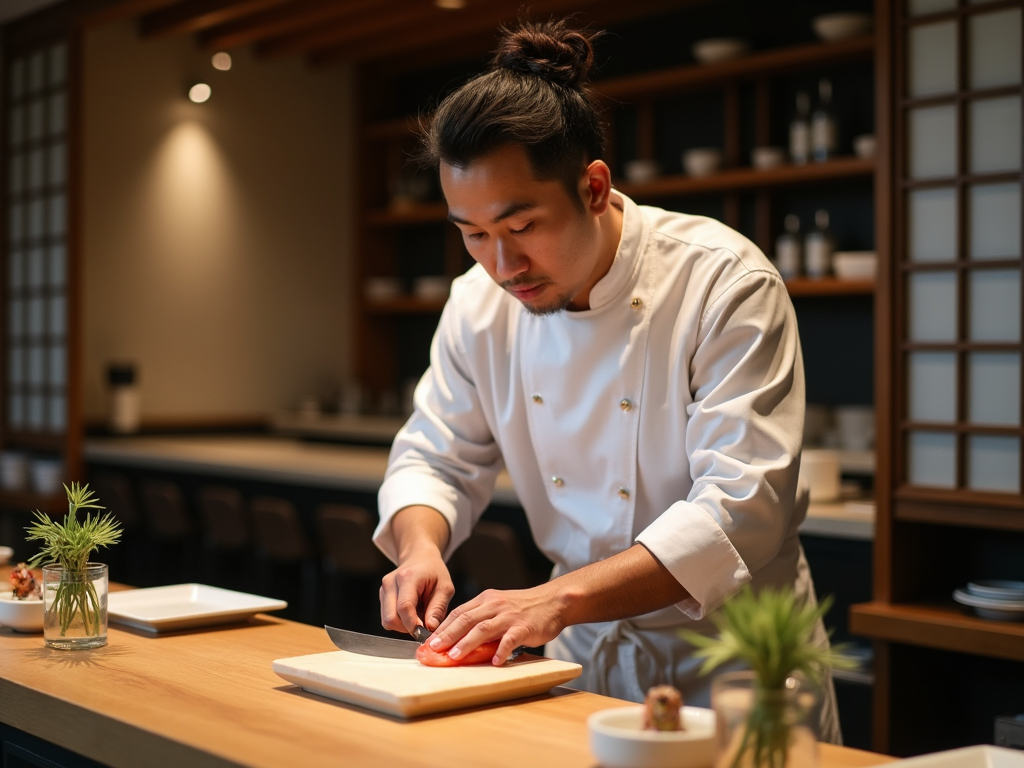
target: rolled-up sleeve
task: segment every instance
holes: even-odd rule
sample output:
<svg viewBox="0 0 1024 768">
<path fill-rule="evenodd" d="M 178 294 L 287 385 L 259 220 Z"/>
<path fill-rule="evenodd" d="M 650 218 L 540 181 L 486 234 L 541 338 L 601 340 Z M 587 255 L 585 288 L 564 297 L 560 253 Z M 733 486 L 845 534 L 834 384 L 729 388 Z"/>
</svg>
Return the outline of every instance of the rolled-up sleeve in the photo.
<svg viewBox="0 0 1024 768">
<path fill-rule="evenodd" d="M 451 533 L 444 557 L 448 559 L 458 546 L 468 538 L 475 523 L 491 500 L 496 477 L 502 466 L 500 452 L 483 415 L 475 385 L 470 373 L 464 345 L 460 342 L 453 294 L 443 313 L 431 345 L 430 366 L 416 387 L 414 412 L 397 436 L 390 454 L 388 468 L 378 495 L 380 521 L 374 534 L 374 542 L 388 558 L 397 563 L 397 552 L 390 521 L 399 510 L 412 505 L 432 507 L 445 517 Z"/>
<path fill-rule="evenodd" d="M 703 315 L 690 365 L 691 402 L 687 408 L 686 451 L 693 485 L 686 499 L 673 504 L 635 538 L 653 553 L 692 596 L 677 605 L 688 617 L 702 619 L 776 557 L 793 521 L 803 427 L 805 398 L 801 352 L 794 312 L 783 282 L 773 271 L 750 271 L 730 284 L 709 305 Z"/>
</svg>

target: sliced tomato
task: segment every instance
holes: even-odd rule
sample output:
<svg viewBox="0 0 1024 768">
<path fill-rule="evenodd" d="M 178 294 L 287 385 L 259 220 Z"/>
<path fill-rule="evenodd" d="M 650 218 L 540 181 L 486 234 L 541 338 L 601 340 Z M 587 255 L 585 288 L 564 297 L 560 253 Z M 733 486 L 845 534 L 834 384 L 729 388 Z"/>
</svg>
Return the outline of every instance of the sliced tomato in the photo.
<svg viewBox="0 0 1024 768">
<path fill-rule="evenodd" d="M 416 653 L 416 659 L 425 666 L 440 667 L 448 667 L 490 663 L 497 651 L 500 641 L 491 641 L 483 644 L 467 654 L 456 659 L 451 659 L 446 652 L 439 652 L 432 649 L 425 643 L 420 645 Z"/>
</svg>

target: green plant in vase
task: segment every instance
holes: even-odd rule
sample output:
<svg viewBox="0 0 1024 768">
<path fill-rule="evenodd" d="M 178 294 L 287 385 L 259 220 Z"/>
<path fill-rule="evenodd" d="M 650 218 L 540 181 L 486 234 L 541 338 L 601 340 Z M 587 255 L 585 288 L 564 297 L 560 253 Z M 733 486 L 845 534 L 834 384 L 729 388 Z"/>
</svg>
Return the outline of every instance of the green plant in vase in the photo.
<svg viewBox="0 0 1024 768">
<path fill-rule="evenodd" d="M 816 606 L 799 604 L 791 589 L 763 589 L 757 594 L 747 585 L 723 605 L 710 619 L 721 632 L 716 638 L 685 630 L 682 637 L 699 649 L 695 655 L 705 659 L 700 674 L 705 674 L 729 662 L 739 661 L 750 667 L 749 695 L 744 701 L 744 718 L 737 738 L 725 745 L 729 759 L 722 764 L 733 768 L 784 768 L 788 764 L 800 715 L 794 715 L 794 709 L 803 706 L 794 696 L 801 677 L 813 685 L 820 685 L 827 668 L 852 669 L 857 664 L 840 649 L 821 648 L 813 640 L 816 624 L 833 602 L 829 596 Z"/>
<path fill-rule="evenodd" d="M 64 486 L 68 500 L 68 511 L 61 523 L 38 511 L 34 513 L 36 520 L 26 528 L 26 541 L 42 541 L 40 551 L 29 561 L 32 567 L 44 564 L 44 584 L 48 578 L 47 570 L 57 571 L 59 580 L 51 594 L 46 596 L 46 625 L 58 628 L 60 637 L 65 637 L 72 626 L 80 620 L 85 637 L 102 637 L 105 644 L 106 626 L 106 574 L 103 565 L 102 595 L 97 591 L 96 580 L 89 575 L 97 566 L 89 562 L 90 554 L 99 548 L 111 546 L 120 540 L 121 528 L 111 513 L 99 514 L 104 509 L 87 485 L 73 483 Z M 98 510 L 93 514 L 87 512 L 81 521 L 77 514 L 82 510 Z"/>
</svg>

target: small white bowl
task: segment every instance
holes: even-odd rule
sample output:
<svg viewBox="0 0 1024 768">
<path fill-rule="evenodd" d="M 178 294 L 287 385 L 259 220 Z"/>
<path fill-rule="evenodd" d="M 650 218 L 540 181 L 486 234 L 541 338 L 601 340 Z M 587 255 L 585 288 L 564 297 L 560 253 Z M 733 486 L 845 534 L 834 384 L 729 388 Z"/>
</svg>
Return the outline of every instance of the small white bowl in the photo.
<svg viewBox="0 0 1024 768">
<path fill-rule="evenodd" d="M 855 251 L 853 252 L 836 252 L 833 256 L 833 269 L 837 278 L 847 280 L 864 280 L 875 279 L 877 272 L 877 254 L 872 251 Z"/>
<path fill-rule="evenodd" d="M 751 162 L 753 167 L 762 170 L 772 169 L 780 166 L 785 163 L 787 155 L 785 151 L 781 147 L 769 146 L 759 146 L 753 148 L 751 152 Z"/>
<path fill-rule="evenodd" d="M 738 38 L 723 37 L 721 38 L 710 38 L 697 41 L 693 44 L 691 51 L 695 59 L 702 64 L 711 64 L 738 58 L 745 54 L 749 49 L 749 42 Z"/>
<path fill-rule="evenodd" d="M 643 183 L 651 181 L 660 175 L 661 171 L 659 163 L 655 160 L 649 159 L 635 159 L 625 164 L 624 169 L 625 178 L 632 183 Z"/>
<path fill-rule="evenodd" d="M 714 174 L 720 167 L 722 160 L 722 152 L 715 148 L 695 148 L 685 151 L 682 155 L 682 164 L 687 174 L 694 177 L 704 177 Z"/>
<path fill-rule="evenodd" d="M 375 302 L 384 301 L 397 297 L 401 292 L 401 283 L 397 278 L 389 277 L 371 277 L 364 280 L 364 294 L 369 301 Z"/>
<path fill-rule="evenodd" d="M 641 704 L 632 706 L 602 710 L 590 715 L 587 720 L 591 750 L 603 768 L 711 768 L 715 755 L 715 713 L 711 709 L 683 706 L 681 716 L 685 731 L 656 731 L 643 729 L 644 708 Z"/>
<path fill-rule="evenodd" d="M 841 12 L 820 15 L 812 19 L 812 26 L 815 32 L 823 41 L 834 42 L 854 38 L 868 33 L 872 27 L 872 16 L 863 13 Z"/>
<path fill-rule="evenodd" d="M 0 566 L 7 565 L 10 561 L 14 554 L 14 550 L 10 547 L 4 546 L 0 546 Z"/>
<path fill-rule="evenodd" d="M 870 159 L 875 156 L 876 148 L 876 137 L 872 134 L 864 134 L 854 138 L 853 143 L 854 151 L 857 157 L 864 159 Z"/>
<path fill-rule="evenodd" d="M 43 631 L 44 611 L 42 599 L 15 600 L 12 591 L 0 592 L 0 626 L 9 627 L 20 632 L 35 633 Z"/>
<path fill-rule="evenodd" d="M 448 277 L 444 276 L 422 276 L 415 279 L 413 285 L 413 292 L 415 296 L 423 300 L 427 300 L 434 301 L 447 299 L 450 293 L 452 280 Z"/>
</svg>

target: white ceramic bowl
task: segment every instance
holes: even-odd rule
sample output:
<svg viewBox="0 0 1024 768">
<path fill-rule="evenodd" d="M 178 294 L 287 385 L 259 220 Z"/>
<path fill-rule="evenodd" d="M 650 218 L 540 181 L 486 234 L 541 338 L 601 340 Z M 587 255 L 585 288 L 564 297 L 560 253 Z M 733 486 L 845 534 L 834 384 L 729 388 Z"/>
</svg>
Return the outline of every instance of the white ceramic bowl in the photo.
<svg viewBox="0 0 1024 768">
<path fill-rule="evenodd" d="M 0 566 L 7 565 L 10 561 L 13 556 L 14 552 L 11 547 L 4 546 L 0 546 Z"/>
<path fill-rule="evenodd" d="M 784 164 L 787 156 L 785 150 L 779 147 L 769 146 L 759 146 L 753 148 L 751 152 L 751 162 L 753 167 L 759 169 L 764 170 L 778 167 Z"/>
<path fill-rule="evenodd" d="M 691 49 L 694 59 L 703 64 L 712 64 L 737 58 L 745 54 L 749 49 L 749 44 L 744 40 L 737 38 L 724 37 L 720 38 L 711 38 L 700 40 L 694 43 Z"/>
<path fill-rule="evenodd" d="M 0 626 L 8 627 L 21 632 L 41 632 L 43 628 L 43 601 L 39 599 L 17 600 L 13 598 L 13 592 L 0 592 Z"/>
<path fill-rule="evenodd" d="M 644 183 L 650 181 L 659 176 L 661 171 L 659 163 L 655 160 L 649 159 L 635 159 L 625 164 L 624 169 L 625 178 L 630 182 L 635 183 Z"/>
<path fill-rule="evenodd" d="M 389 277 L 371 277 L 364 280 L 364 293 L 367 299 L 371 301 L 384 301 L 398 296 L 401 292 L 401 283 L 397 278 Z"/>
<path fill-rule="evenodd" d="M 875 278 L 877 271 L 877 253 L 870 251 L 856 251 L 854 252 L 836 252 L 833 256 L 833 269 L 837 278 L 849 280 L 866 280 Z"/>
<path fill-rule="evenodd" d="M 682 720 L 685 730 L 668 732 L 643 730 L 644 707 L 640 705 L 602 710 L 589 716 L 587 720 L 591 750 L 603 768 L 708 768 L 713 765 L 715 754 L 715 715 L 713 710 L 686 706 L 682 708 Z"/>
<path fill-rule="evenodd" d="M 876 137 L 872 134 L 864 134 L 854 138 L 853 143 L 854 151 L 857 157 L 864 159 L 870 159 L 875 156 L 876 148 Z"/>
<path fill-rule="evenodd" d="M 714 174 L 720 167 L 722 160 L 722 154 L 720 150 L 713 148 L 694 148 L 684 152 L 682 156 L 682 164 L 687 174 L 694 177 L 704 177 Z"/>
<path fill-rule="evenodd" d="M 444 276 L 422 276 L 415 279 L 413 286 L 413 292 L 416 297 L 425 300 L 443 300 L 448 298 L 451 290 L 451 278 Z"/>
<path fill-rule="evenodd" d="M 812 20 L 812 27 L 821 40 L 832 42 L 854 38 L 869 32 L 872 27 L 872 19 L 870 15 L 862 13 L 842 12 L 819 15 Z"/>
<path fill-rule="evenodd" d="M 808 489 L 811 503 L 835 501 L 839 497 L 840 489 L 840 465 L 838 452 L 825 449 L 803 449 L 798 482 L 800 486 Z"/>
</svg>

